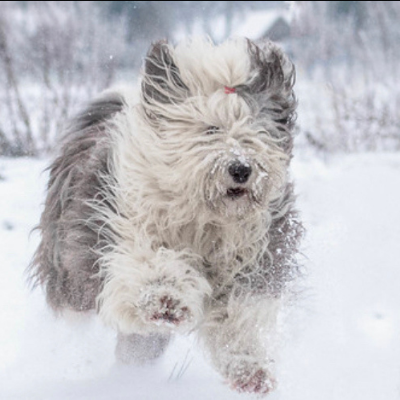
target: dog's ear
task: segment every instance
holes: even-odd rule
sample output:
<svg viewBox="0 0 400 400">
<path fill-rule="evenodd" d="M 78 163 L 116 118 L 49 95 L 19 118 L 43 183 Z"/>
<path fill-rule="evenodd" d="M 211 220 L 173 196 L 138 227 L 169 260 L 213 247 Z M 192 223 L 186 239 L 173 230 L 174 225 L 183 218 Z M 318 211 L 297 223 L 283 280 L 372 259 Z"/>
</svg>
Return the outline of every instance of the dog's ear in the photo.
<svg viewBox="0 0 400 400">
<path fill-rule="evenodd" d="M 160 103 L 164 104 L 169 103 L 176 103 L 182 101 L 187 93 L 188 89 L 181 79 L 179 70 L 174 61 L 171 48 L 166 41 L 159 41 L 152 45 L 145 60 L 144 75 L 142 83 L 142 91 L 144 99 L 147 103 Z"/>
<path fill-rule="evenodd" d="M 269 115 L 278 125 L 279 130 L 293 129 L 296 116 L 295 111 L 297 106 L 297 102 L 293 91 L 293 87 L 295 82 L 295 69 L 293 64 L 278 46 L 269 41 L 254 43 L 248 39 L 248 53 L 250 58 L 251 74 L 249 81 L 245 86 L 245 90 L 259 105 L 261 112 Z"/>
<path fill-rule="evenodd" d="M 251 68 L 253 76 L 248 86 L 249 91 L 254 94 L 263 92 L 267 90 L 291 90 L 294 84 L 295 76 L 294 66 L 282 50 L 270 41 L 260 41 L 257 44 L 249 40 L 247 42 Z"/>
</svg>

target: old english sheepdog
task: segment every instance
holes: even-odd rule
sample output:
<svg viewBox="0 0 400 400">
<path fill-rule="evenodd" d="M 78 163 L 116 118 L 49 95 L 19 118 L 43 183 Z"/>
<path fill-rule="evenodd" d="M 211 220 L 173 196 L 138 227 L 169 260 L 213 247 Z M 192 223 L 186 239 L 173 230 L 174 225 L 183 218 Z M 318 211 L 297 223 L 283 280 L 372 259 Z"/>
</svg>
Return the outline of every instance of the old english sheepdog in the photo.
<svg viewBox="0 0 400 400">
<path fill-rule="evenodd" d="M 230 386 L 238 391 L 265 394 L 274 388 L 274 335 L 278 314 L 289 285 L 298 275 L 297 255 L 302 229 L 294 203 L 293 187 L 288 172 L 292 149 L 292 139 L 296 102 L 293 91 L 294 67 L 282 51 L 271 42 L 256 43 L 243 39 L 229 40 L 219 45 L 203 40 L 192 40 L 173 46 L 162 40 L 152 46 L 145 60 L 139 96 L 127 88 L 106 91 L 73 120 L 68 127 L 57 157 L 50 167 L 47 197 L 40 223 L 41 241 L 30 267 L 32 279 L 44 287 L 49 305 L 58 312 L 68 309 L 83 312 L 95 309 L 102 321 L 118 332 L 117 357 L 126 362 L 145 362 L 162 355 L 172 333 L 196 330 L 213 364 Z"/>
</svg>

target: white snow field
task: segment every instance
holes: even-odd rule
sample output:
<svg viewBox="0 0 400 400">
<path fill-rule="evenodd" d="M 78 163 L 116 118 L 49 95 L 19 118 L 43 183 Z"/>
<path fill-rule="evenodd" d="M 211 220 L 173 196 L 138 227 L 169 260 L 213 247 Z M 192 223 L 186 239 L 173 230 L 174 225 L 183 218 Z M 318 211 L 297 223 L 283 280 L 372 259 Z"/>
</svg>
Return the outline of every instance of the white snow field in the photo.
<svg viewBox="0 0 400 400">
<path fill-rule="evenodd" d="M 400 398 L 400 154 L 365 154 L 341 156 L 324 163 L 312 157 L 294 160 L 293 171 L 297 186 L 299 205 L 308 232 L 304 245 L 308 275 L 305 289 L 297 306 L 289 311 L 283 340 L 284 345 L 278 366 L 279 386 L 276 392 L 266 397 L 272 400 L 394 400 Z M 177 338 L 164 356 L 154 365 L 143 367 L 117 365 L 114 359 L 115 333 L 102 326 L 96 317 L 56 319 L 47 308 L 41 290 L 30 291 L 25 282 L 24 271 L 38 242 L 37 233 L 29 233 L 39 219 L 47 174 L 42 172 L 48 161 L 26 159 L 12 160 L 0 158 L 0 399 L 43 400 L 103 400 L 242 399 L 252 399 L 256 396 L 235 393 L 228 388 L 204 358 L 194 336 Z"/>
</svg>

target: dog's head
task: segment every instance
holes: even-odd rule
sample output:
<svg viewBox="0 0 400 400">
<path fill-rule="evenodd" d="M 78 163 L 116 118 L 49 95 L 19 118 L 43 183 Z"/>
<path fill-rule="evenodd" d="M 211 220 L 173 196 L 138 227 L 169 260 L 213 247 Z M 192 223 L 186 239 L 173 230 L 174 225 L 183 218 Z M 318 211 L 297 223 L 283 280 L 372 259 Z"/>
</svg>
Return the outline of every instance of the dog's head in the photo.
<svg viewBox="0 0 400 400">
<path fill-rule="evenodd" d="M 241 218 L 266 209 L 270 201 L 279 196 L 280 190 L 286 179 L 287 166 L 291 156 L 292 140 L 291 132 L 293 124 L 296 101 L 292 90 L 294 82 L 294 67 L 280 49 L 269 41 L 258 45 L 248 40 L 231 40 L 217 46 L 206 40 L 193 40 L 174 47 L 165 42 L 158 42 L 151 48 L 146 59 L 142 84 L 141 106 L 143 118 L 157 140 L 155 145 L 163 165 L 160 171 L 164 175 L 158 180 L 161 190 L 182 196 L 195 207 L 202 205 L 214 215 L 231 218 L 236 216 Z"/>
</svg>

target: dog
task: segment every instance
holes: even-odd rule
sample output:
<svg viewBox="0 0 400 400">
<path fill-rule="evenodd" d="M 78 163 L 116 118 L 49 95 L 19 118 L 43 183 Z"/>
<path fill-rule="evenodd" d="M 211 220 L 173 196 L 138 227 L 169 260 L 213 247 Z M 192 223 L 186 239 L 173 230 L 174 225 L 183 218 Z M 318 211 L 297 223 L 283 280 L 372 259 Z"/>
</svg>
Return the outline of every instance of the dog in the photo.
<svg viewBox="0 0 400 400">
<path fill-rule="evenodd" d="M 276 386 L 274 362 L 276 323 L 285 296 L 299 275 L 298 250 L 303 231 L 297 210 L 288 168 L 292 155 L 296 102 L 294 93 L 295 69 L 288 57 L 270 41 L 256 43 L 246 39 L 231 39 L 217 46 L 208 40 L 191 39 L 174 46 L 163 40 L 152 45 L 145 59 L 139 94 L 126 87 L 106 91 L 69 123 L 57 156 L 51 165 L 46 200 L 39 226 L 41 241 L 30 266 L 31 279 L 44 287 L 48 304 L 58 313 L 68 310 L 81 312 L 96 311 L 103 322 L 118 332 L 117 357 L 124 362 L 148 362 L 160 356 L 168 344 L 171 333 L 196 331 L 212 363 L 232 388 L 238 391 L 266 394 Z"/>
</svg>

